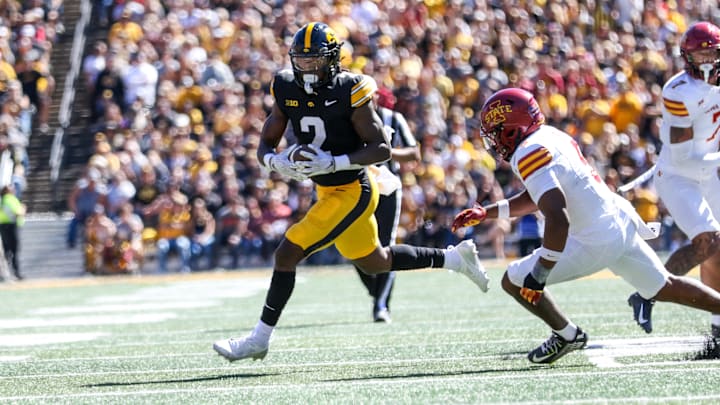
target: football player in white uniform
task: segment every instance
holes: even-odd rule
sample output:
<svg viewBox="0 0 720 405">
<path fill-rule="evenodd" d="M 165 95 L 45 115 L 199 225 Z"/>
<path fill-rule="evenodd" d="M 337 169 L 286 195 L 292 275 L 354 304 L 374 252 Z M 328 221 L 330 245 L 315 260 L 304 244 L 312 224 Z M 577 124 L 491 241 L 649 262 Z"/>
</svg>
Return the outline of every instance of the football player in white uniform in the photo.
<svg viewBox="0 0 720 405">
<path fill-rule="evenodd" d="M 667 270 L 676 275 L 684 275 L 699 264 L 702 282 L 716 290 L 720 290 L 720 224 L 718 220 L 720 213 L 720 182 L 718 178 L 720 134 L 720 28 L 708 22 L 699 22 L 690 26 L 681 39 L 681 55 L 685 61 L 685 69 L 671 78 L 663 87 L 663 122 L 660 133 L 663 144 L 656 167 L 654 181 L 660 197 L 678 226 L 692 242 L 674 252 L 666 263 Z M 648 333 L 652 332 L 651 311 L 654 301 L 644 294 L 635 292 L 628 301 L 634 310 L 635 321 Z M 720 337 L 720 313 L 714 311 L 711 320 L 712 337 Z"/>
<path fill-rule="evenodd" d="M 516 87 L 497 91 L 488 99 L 481 110 L 481 126 L 484 137 L 501 157 L 510 162 L 514 172 L 521 180 L 526 190 L 508 199 L 483 207 L 478 205 L 464 210 L 455 217 L 453 229 L 475 225 L 486 218 L 501 218 L 518 217 L 540 210 L 545 218 L 543 245 L 528 256 L 510 263 L 502 281 L 503 289 L 530 311 L 553 329 L 550 338 L 528 354 L 532 363 L 552 363 L 571 351 L 581 349 L 587 344 L 588 335 L 560 312 L 544 286 L 576 279 L 608 268 L 636 288 L 643 296 L 711 311 L 720 310 L 720 294 L 692 278 L 675 276 L 666 271 L 660 259 L 641 236 L 650 231 L 629 202 L 611 191 L 585 159 L 574 140 L 566 133 L 544 124 L 545 118 L 532 94 Z"/>
</svg>

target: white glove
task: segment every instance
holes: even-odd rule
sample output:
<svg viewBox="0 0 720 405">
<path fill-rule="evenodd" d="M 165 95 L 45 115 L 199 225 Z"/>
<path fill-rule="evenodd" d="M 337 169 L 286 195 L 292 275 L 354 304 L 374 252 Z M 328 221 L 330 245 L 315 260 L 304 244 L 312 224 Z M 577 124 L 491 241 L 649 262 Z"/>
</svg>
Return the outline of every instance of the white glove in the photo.
<svg viewBox="0 0 720 405">
<path fill-rule="evenodd" d="M 336 167 L 335 158 L 329 153 L 316 147 L 315 145 L 310 144 L 309 146 L 313 152 L 301 151 L 299 154 L 311 160 L 305 161 L 299 161 L 295 164 L 298 166 L 300 172 L 309 177 L 336 172 Z"/>
<path fill-rule="evenodd" d="M 284 176 L 288 177 L 295 180 L 300 181 L 307 179 L 308 177 L 300 171 L 298 166 L 289 159 L 289 156 L 292 151 L 291 148 L 286 148 L 283 152 L 276 154 L 269 153 L 264 156 L 264 160 L 265 166 L 269 169 L 277 172 Z"/>
</svg>

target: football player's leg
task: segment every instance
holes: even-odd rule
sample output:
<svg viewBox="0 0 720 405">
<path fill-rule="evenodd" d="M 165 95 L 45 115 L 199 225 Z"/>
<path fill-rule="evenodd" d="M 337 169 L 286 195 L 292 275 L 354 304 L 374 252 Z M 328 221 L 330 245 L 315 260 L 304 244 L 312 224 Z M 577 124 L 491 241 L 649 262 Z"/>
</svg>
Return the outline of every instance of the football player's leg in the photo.
<svg viewBox="0 0 720 405">
<path fill-rule="evenodd" d="M 700 267 L 700 272 L 702 283 L 712 288 L 716 291 L 720 291 L 720 253 L 715 253 L 703 262 Z M 720 314 L 716 312 L 713 312 L 711 318 L 711 333 L 713 337 L 720 337 Z"/>
<path fill-rule="evenodd" d="M 702 282 L 717 291 L 720 291 L 720 233 L 716 231 L 711 233 L 711 244 L 708 250 L 709 257 L 700 265 L 700 273 Z M 720 217 L 720 180 L 716 175 L 704 184 L 704 194 L 711 208 L 713 221 Z M 714 337 L 720 337 L 720 314 L 714 312 L 711 317 L 711 330 Z"/>
<path fill-rule="evenodd" d="M 367 274 L 363 271 L 356 265 L 354 267 L 361 281 L 365 287 L 368 292 L 368 294 L 374 298 L 375 286 L 376 275 Z"/>
<path fill-rule="evenodd" d="M 720 226 L 713 213 L 713 204 L 720 204 L 720 182 L 716 179 L 704 186 L 683 177 L 664 174 L 666 175 L 657 178 L 656 184 L 663 201 L 678 226 L 688 237 L 693 243 L 682 247 L 674 252 L 666 262 L 665 266 L 669 272 L 675 275 L 684 275 L 720 250 L 717 236 Z"/>
<path fill-rule="evenodd" d="M 702 265 L 709 259 L 720 252 L 720 234 L 715 231 L 706 231 L 696 236 L 692 239 L 692 243 L 684 246 L 672 253 L 665 266 L 670 273 L 681 276 L 686 274 L 698 265 Z M 716 263 L 711 261 L 705 266 L 708 270 L 717 269 Z"/>
<path fill-rule="evenodd" d="M 702 281 L 716 290 L 720 289 L 720 239 L 718 235 L 719 226 L 712 208 L 720 205 L 720 180 L 714 178 L 702 184 L 680 177 L 667 174 L 661 177 L 656 176 L 656 185 L 667 208 L 682 231 L 691 238 L 692 243 L 679 248 L 673 253 L 665 264 L 665 268 L 674 275 L 684 275 L 700 264 Z M 640 326 L 649 334 L 652 330 L 650 315 L 654 300 L 641 297 L 640 293 L 634 293 L 628 300 L 629 304 L 633 307 L 634 317 Z M 713 313 L 711 320 L 712 325 L 717 325 L 720 333 L 720 315 Z"/>
<path fill-rule="evenodd" d="M 653 328 L 652 323 L 652 312 L 655 301 L 654 297 L 666 282 L 670 275 L 652 249 L 639 235 L 635 234 L 627 247 L 623 256 L 610 266 L 611 270 L 630 284 L 638 291 L 634 293 L 627 299 L 628 305 L 632 307 L 634 321 L 647 333 L 651 333 Z"/>
<path fill-rule="evenodd" d="M 383 247 L 393 245 L 395 239 L 397 226 L 399 221 L 400 199 L 398 196 L 399 192 L 396 191 L 389 195 L 380 195 L 379 202 L 374 214 L 378 227 L 378 234 L 380 243 Z M 373 309 L 373 314 L 375 321 L 389 321 L 389 303 L 391 291 L 394 283 L 395 276 L 395 272 L 379 273 L 373 276 L 374 281 L 371 294 L 374 298 Z"/>
<path fill-rule="evenodd" d="M 546 291 L 536 305 L 531 304 L 520 295 L 520 288 L 513 283 L 506 272 L 501 282 L 503 289 L 527 310 L 545 322 L 552 330 L 550 337 L 540 345 L 529 352 L 527 357 L 530 362 L 544 364 L 553 363 L 570 352 L 586 347 L 588 337 L 585 332 L 566 317 L 556 305 L 551 295 Z"/>
<path fill-rule="evenodd" d="M 561 330 L 567 326 L 570 322 L 568 318 L 559 310 L 547 288 L 544 290 L 542 298 L 534 306 L 521 296 L 520 291 L 525 277 L 529 274 L 538 258 L 532 254 L 521 259 L 512 262 L 505 273 L 501 282 L 503 290 L 511 296 L 527 310 L 542 320 L 554 330 Z M 551 275 L 555 270 L 554 268 Z"/>
<path fill-rule="evenodd" d="M 670 275 L 666 283 L 660 290 L 654 298 L 659 301 L 667 301 L 715 313 L 720 313 L 720 293 L 700 282 L 690 277 L 678 276 Z"/>
<path fill-rule="evenodd" d="M 250 334 L 244 337 L 219 340 L 214 343 L 213 348 L 216 352 L 230 361 L 251 358 L 255 360 L 264 358 L 268 351 L 271 336 L 281 314 L 293 291 L 295 282 L 295 267 L 305 256 L 303 249 L 285 237 L 275 251 L 275 266 L 260 319 Z"/>
<path fill-rule="evenodd" d="M 648 297 L 660 301 L 665 301 L 677 303 L 683 305 L 716 313 L 720 313 L 720 293 L 698 281 L 689 277 L 672 275 L 668 272 L 646 242 L 636 236 L 635 240 L 636 246 L 628 250 L 626 255 L 613 266 L 613 271 L 632 284 L 643 297 Z"/>
<path fill-rule="evenodd" d="M 552 330 L 551 336 L 538 347 L 529 352 L 528 359 L 535 363 L 551 363 L 572 351 L 584 348 L 587 342 L 587 334 L 563 314 L 546 287 L 540 300 L 534 305 L 529 302 L 520 294 L 525 278 L 532 270 L 539 257 L 539 252 L 535 251 L 531 254 L 510 263 L 501 283 L 504 290 L 526 309 L 547 324 Z M 605 267 L 604 263 L 607 258 L 608 246 L 588 246 L 571 237 L 567 240 L 562 258 L 551 271 L 546 283 L 547 286 L 580 278 L 594 273 Z"/>
<path fill-rule="evenodd" d="M 251 333 L 245 337 L 220 340 L 214 343 L 213 347 L 216 352 L 231 361 L 247 358 L 260 359 L 264 358 L 268 350 L 270 338 L 284 308 L 289 300 L 294 288 L 296 266 L 305 257 L 330 245 L 333 241 L 332 230 L 337 229 L 345 215 L 342 202 L 329 193 L 318 191 L 318 200 L 302 220 L 290 227 L 274 254 L 275 261 L 273 274 L 260 319 Z"/>
<path fill-rule="evenodd" d="M 660 261 L 646 242 L 636 236 L 637 249 L 618 262 L 619 267 L 616 273 L 621 276 L 637 288 L 639 294 L 645 297 L 660 301 L 666 301 L 708 311 L 714 314 L 720 313 L 720 294 L 710 287 L 692 278 L 672 275 L 663 267 Z M 644 317 L 649 322 L 649 313 Z"/>
</svg>

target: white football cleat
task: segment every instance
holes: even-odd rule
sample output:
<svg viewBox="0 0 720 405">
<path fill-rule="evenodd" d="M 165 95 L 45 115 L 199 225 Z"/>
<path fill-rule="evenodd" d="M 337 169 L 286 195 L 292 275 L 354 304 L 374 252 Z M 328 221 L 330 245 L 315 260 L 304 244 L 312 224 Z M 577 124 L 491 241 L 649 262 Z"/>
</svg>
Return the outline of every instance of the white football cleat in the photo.
<svg viewBox="0 0 720 405">
<path fill-rule="evenodd" d="M 460 267 L 457 269 L 449 269 L 464 274 L 469 278 L 484 292 L 488 291 L 489 278 L 484 268 L 477 255 L 477 250 L 475 244 L 472 240 L 468 239 L 463 241 L 456 246 L 449 246 L 447 250 L 454 250 L 460 255 L 461 261 Z"/>
<path fill-rule="evenodd" d="M 238 360 L 248 358 L 252 358 L 253 360 L 264 359 L 268 351 L 269 344 L 258 340 L 252 335 L 242 338 L 233 338 L 216 341 L 213 345 L 213 349 L 220 355 L 232 362 Z"/>
</svg>

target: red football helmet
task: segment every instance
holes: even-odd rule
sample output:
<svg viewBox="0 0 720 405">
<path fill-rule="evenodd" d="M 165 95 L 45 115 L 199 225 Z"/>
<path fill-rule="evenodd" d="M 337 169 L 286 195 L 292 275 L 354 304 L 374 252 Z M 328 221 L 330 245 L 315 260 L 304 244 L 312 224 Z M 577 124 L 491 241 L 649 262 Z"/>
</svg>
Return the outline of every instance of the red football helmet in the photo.
<svg viewBox="0 0 720 405">
<path fill-rule="evenodd" d="M 693 77 L 717 86 L 720 75 L 720 28 L 713 24 L 708 22 L 699 22 L 690 26 L 683 36 L 680 43 L 681 55 L 686 63 L 686 71 Z"/>
<path fill-rule="evenodd" d="M 489 141 L 494 149 L 504 160 L 508 161 L 521 141 L 534 132 L 545 122 L 545 118 L 532 94 L 519 88 L 507 88 L 494 93 L 485 103 L 482 107 L 480 117 L 483 136 Z"/>
</svg>

